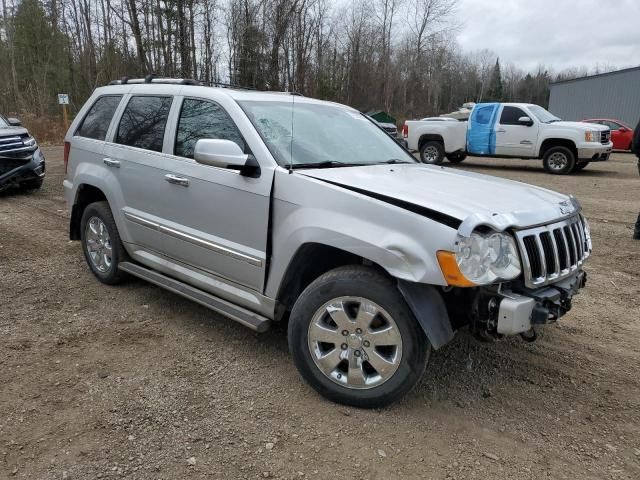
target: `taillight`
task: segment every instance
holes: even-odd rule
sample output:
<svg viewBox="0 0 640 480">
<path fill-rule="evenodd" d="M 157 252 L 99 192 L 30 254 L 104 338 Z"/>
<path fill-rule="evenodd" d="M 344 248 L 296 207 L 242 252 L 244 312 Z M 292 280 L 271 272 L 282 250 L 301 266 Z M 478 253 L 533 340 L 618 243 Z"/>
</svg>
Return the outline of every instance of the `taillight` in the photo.
<svg viewBox="0 0 640 480">
<path fill-rule="evenodd" d="M 402 128 L 402 134 L 404 138 L 407 138 L 408 136 L 408 125 L 404 124 Z"/>
<path fill-rule="evenodd" d="M 64 169 L 65 175 L 67 172 L 68 164 L 70 148 L 70 142 L 64 142 L 64 152 L 63 157 L 64 165 Z"/>
</svg>

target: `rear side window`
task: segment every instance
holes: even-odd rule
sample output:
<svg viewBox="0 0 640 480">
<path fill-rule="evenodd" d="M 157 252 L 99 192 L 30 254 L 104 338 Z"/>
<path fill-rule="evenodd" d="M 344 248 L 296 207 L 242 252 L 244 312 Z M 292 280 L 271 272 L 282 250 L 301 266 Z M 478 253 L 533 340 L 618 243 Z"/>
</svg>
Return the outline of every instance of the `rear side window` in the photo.
<svg viewBox="0 0 640 480">
<path fill-rule="evenodd" d="M 524 111 L 517 107 L 509 106 L 504 106 L 501 116 L 500 123 L 502 125 L 521 125 L 518 121 L 519 118 L 528 116 Z"/>
<path fill-rule="evenodd" d="M 147 96 L 134 96 L 130 100 L 125 109 L 119 124 L 116 143 L 140 148 L 158 152 L 162 151 L 165 128 L 173 97 Z"/>
<path fill-rule="evenodd" d="M 187 98 L 183 102 L 177 129 L 175 148 L 175 155 L 188 158 L 193 158 L 195 143 L 200 139 L 221 139 L 230 140 L 239 145 L 242 150 L 246 151 L 244 140 L 235 124 L 223 108 L 213 102 Z"/>
<path fill-rule="evenodd" d="M 114 114 L 122 98 L 122 95 L 111 95 L 99 97 L 94 103 L 83 120 L 75 135 L 98 140 L 105 140 L 108 129 Z"/>
</svg>

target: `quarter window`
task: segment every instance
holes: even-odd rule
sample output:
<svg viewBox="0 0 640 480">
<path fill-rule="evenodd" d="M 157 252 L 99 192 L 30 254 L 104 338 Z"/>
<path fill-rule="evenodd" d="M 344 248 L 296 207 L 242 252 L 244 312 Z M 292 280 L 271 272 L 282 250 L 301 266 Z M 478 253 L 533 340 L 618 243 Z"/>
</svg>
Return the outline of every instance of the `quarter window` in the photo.
<svg viewBox="0 0 640 480">
<path fill-rule="evenodd" d="M 133 96 L 124 111 L 119 125 L 116 143 L 140 148 L 158 152 L 162 152 L 164 133 L 172 101 L 172 97 L 140 96 Z"/>
<path fill-rule="evenodd" d="M 188 158 L 193 158 L 195 143 L 200 139 L 221 139 L 230 140 L 239 145 L 242 150 L 246 152 L 246 146 L 242 136 L 233 121 L 223 108 L 213 102 L 187 98 L 183 102 L 177 128 L 175 147 L 175 155 Z"/>
<path fill-rule="evenodd" d="M 108 129 L 114 114 L 122 98 L 122 95 L 112 95 L 108 96 L 103 96 L 97 99 L 90 109 L 76 132 L 77 136 L 99 140 L 105 140 Z"/>
<path fill-rule="evenodd" d="M 519 118 L 528 116 L 524 111 L 517 107 L 509 106 L 504 106 L 501 116 L 500 123 L 502 125 L 520 125 Z"/>
</svg>

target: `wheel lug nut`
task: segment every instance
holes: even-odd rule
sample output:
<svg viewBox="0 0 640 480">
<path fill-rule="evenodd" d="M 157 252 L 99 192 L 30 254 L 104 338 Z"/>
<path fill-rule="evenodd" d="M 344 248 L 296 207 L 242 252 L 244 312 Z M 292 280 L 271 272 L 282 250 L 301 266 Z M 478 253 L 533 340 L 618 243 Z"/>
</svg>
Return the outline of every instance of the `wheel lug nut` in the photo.
<svg viewBox="0 0 640 480">
<path fill-rule="evenodd" d="M 356 357 L 360 357 L 361 354 L 359 350 L 356 350 L 354 353 L 354 354 Z"/>
<path fill-rule="evenodd" d="M 364 347 L 368 347 L 370 346 L 370 342 L 365 340 L 363 343 Z"/>
<path fill-rule="evenodd" d="M 350 333 L 346 330 L 343 330 L 342 333 L 343 336 L 346 336 Z"/>
<path fill-rule="evenodd" d="M 349 346 L 345 343 L 344 342 L 341 346 L 342 351 L 343 350 L 346 350 L 348 347 Z"/>
<path fill-rule="evenodd" d="M 357 334 L 361 334 L 362 332 L 363 331 L 359 328 L 357 328 L 356 331 Z"/>
</svg>

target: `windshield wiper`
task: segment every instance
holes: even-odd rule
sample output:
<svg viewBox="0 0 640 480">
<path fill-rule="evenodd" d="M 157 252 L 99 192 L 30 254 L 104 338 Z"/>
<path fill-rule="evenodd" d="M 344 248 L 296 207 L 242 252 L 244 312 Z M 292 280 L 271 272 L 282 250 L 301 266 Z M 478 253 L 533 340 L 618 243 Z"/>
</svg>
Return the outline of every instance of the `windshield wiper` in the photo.
<svg viewBox="0 0 640 480">
<path fill-rule="evenodd" d="M 415 163 L 410 161 L 397 159 L 398 158 L 392 158 L 394 159 L 390 159 L 382 163 L 389 164 L 410 164 Z"/>
<path fill-rule="evenodd" d="M 290 168 L 294 169 L 311 168 L 326 168 L 347 167 L 368 165 L 368 163 L 347 163 L 336 161 L 331 160 L 331 161 L 314 162 L 308 163 L 303 163 L 290 165 Z"/>
</svg>

